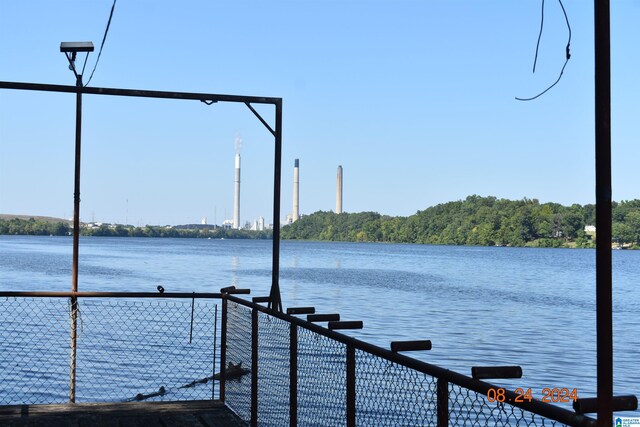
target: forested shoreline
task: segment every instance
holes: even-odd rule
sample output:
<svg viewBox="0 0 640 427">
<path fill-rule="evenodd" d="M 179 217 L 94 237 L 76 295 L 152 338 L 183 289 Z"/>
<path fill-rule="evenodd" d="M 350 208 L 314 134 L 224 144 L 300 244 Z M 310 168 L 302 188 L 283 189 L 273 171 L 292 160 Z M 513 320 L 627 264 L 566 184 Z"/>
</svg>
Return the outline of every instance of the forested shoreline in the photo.
<svg viewBox="0 0 640 427">
<path fill-rule="evenodd" d="M 540 203 L 537 199 L 507 200 L 473 195 L 461 200 L 437 205 L 418 212 L 408 217 L 394 217 L 373 212 L 343 213 L 320 211 L 302 217 L 293 224 L 282 227 L 281 238 L 291 240 L 341 241 L 349 242 L 375 242 L 491 246 L 574 247 L 594 247 L 596 232 L 585 227 L 595 225 L 595 206 L 591 204 L 565 206 L 555 203 Z M 81 235 L 91 236 L 138 237 L 164 237 L 270 239 L 273 231 L 234 230 L 211 226 L 149 226 L 139 227 L 104 224 L 99 226 L 81 226 Z M 640 249 L 640 199 L 612 203 L 613 229 L 613 243 L 621 247 Z M 37 235 L 70 235 L 73 227 L 68 221 L 55 222 L 32 218 L 26 219 L 0 219 L 0 234 Z"/>
<path fill-rule="evenodd" d="M 540 203 L 537 199 L 508 200 L 473 195 L 462 200 L 436 205 L 408 217 L 393 217 L 371 212 L 337 214 L 329 212 L 320 211 L 304 217 L 282 230 L 282 239 L 332 241 L 412 243 L 429 244 L 496 246 L 571 247 L 594 247 L 595 232 L 585 232 L 585 227 L 595 225 L 595 204 L 563 206 L 556 203 Z M 626 247 L 640 247 L 640 200 L 613 202 L 613 241 Z"/>
<path fill-rule="evenodd" d="M 139 227 L 109 224 L 99 225 L 81 225 L 80 232 L 82 236 L 117 237 L 189 238 L 238 239 L 271 239 L 272 235 L 271 230 L 259 231 L 230 229 L 212 226 L 208 227 L 196 226 L 192 228 L 185 228 L 185 226 L 148 226 Z M 66 221 L 60 221 L 56 222 L 39 220 L 34 218 L 25 219 L 17 218 L 10 219 L 0 219 L 0 235 L 23 235 L 68 236 L 72 234 L 73 225 Z"/>
</svg>

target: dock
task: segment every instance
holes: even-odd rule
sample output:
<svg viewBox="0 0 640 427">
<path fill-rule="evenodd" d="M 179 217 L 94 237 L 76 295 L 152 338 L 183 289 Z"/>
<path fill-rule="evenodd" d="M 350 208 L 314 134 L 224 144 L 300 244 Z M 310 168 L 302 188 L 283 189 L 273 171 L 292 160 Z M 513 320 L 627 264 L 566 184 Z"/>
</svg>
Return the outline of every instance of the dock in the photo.
<svg viewBox="0 0 640 427">
<path fill-rule="evenodd" d="M 82 404 L 36 405 L 16 405 L 0 406 L 0 426 L 61 427 L 80 427 L 84 426 L 101 427 L 125 427 L 187 426 L 202 427 L 244 427 L 248 426 L 239 417 L 219 400 L 201 400 L 200 401 L 168 402 L 91 403 Z"/>
</svg>

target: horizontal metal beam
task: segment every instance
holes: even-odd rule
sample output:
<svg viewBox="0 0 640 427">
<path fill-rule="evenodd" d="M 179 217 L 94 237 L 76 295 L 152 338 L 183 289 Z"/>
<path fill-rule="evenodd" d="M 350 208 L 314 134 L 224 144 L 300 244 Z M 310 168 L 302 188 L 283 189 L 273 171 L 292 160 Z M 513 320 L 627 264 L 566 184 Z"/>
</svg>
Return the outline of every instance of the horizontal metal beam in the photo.
<svg viewBox="0 0 640 427">
<path fill-rule="evenodd" d="M 58 298 L 68 298 L 72 297 L 81 298 L 161 298 L 165 299 L 170 298 L 202 298 L 219 299 L 223 296 L 219 293 L 172 293 L 166 292 L 162 293 L 156 292 L 60 292 L 38 291 L 1 291 L 0 297 L 40 297 L 45 298 L 49 297 Z"/>
<path fill-rule="evenodd" d="M 194 100 L 205 102 L 219 102 L 268 104 L 277 105 L 282 103 L 282 98 L 249 96 L 216 94 L 204 93 L 178 92 L 145 90 L 91 87 L 47 84 L 0 81 L 0 89 L 11 89 L 52 92 L 73 93 L 119 96 L 150 98 Z"/>
</svg>

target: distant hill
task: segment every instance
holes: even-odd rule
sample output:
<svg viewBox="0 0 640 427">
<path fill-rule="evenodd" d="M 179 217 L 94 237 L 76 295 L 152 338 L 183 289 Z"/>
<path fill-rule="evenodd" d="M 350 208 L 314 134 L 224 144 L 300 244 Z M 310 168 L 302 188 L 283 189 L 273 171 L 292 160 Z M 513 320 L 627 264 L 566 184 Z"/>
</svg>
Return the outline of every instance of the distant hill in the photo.
<svg viewBox="0 0 640 427">
<path fill-rule="evenodd" d="M 595 224 L 595 205 L 575 205 L 565 206 L 555 203 L 541 203 L 535 199 L 511 200 L 473 195 L 465 199 L 433 206 L 408 217 L 392 217 L 373 212 L 349 213 L 317 212 L 304 216 L 292 224 L 282 228 L 281 237 L 287 239 L 330 241 L 414 243 L 458 245 L 559 247 L 593 247 L 592 236 L 585 233 L 585 226 Z M 613 241 L 620 244 L 626 243 L 640 246 L 640 200 L 612 202 L 613 226 Z"/>
<path fill-rule="evenodd" d="M 28 220 L 32 218 L 37 221 L 40 221 L 48 223 L 58 223 L 62 222 L 63 223 L 70 224 L 74 221 L 65 219 L 46 216 L 28 215 L 1 214 L 0 215 L 0 220 L 11 220 L 13 219 Z"/>
</svg>

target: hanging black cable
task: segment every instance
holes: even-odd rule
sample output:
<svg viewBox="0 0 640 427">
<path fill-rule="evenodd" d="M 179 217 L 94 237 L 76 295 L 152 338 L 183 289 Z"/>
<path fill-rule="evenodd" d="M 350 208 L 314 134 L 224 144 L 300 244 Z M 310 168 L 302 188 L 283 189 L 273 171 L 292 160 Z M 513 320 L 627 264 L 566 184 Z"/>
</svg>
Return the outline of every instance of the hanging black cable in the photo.
<svg viewBox="0 0 640 427">
<path fill-rule="evenodd" d="M 100 48 L 94 67 L 88 80 L 85 86 L 88 86 L 93 76 L 98 64 L 107 36 L 112 18 L 114 10 L 116 3 L 117 0 L 114 0 L 112 6 L 110 13 L 105 31 Z M 86 66 L 86 62 L 85 60 L 85 64 Z M 84 72 L 84 68 L 83 66 L 83 70 Z"/>
<path fill-rule="evenodd" d="M 542 8 L 541 17 L 540 28 L 538 37 L 537 41 L 535 54 L 533 66 L 533 73 L 535 73 L 536 66 L 540 42 L 543 30 L 544 20 L 544 0 L 542 0 Z"/>
<path fill-rule="evenodd" d="M 570 53 L 570 45 L 572 33 L 570 25 L 566 11 L 562 2 L 562 0 L 558 0 L 563 12 L 568 30 L 568 39 L 566 47 L 566 57 L 565 62 L 562 67 L 558 77 L 555 82 L 548 87 L 543 91 L 537 95 L 529 98 L 523 98 L 517 97 L 514 99 L 521 101 L 530 101 L 535 99 L 543 95 L 557 84 L 561 79 L 566 66 L 571 56 Z M 535 71 L 535 65 L 537 60 L 538 48 L 540 39 L 542 32 L 543 23 L 544 17 L 544 0 L 543 1 L 543 11 L 541 23 L 540 32 L 538 39 L 538 43 L 536 47 L 536 54 L 534 62 L 534 73 Z"/>
</svg>

